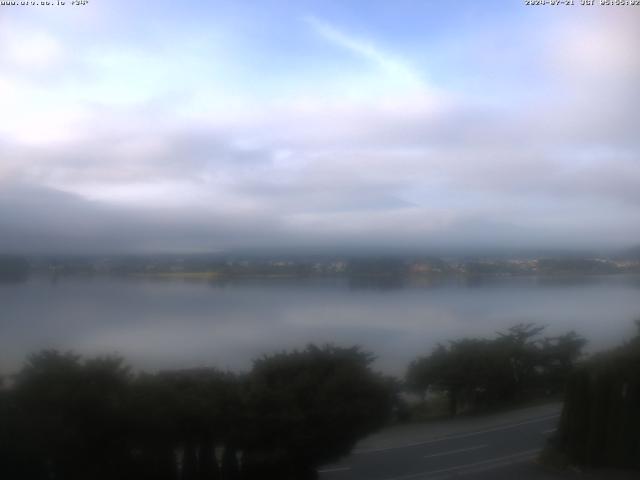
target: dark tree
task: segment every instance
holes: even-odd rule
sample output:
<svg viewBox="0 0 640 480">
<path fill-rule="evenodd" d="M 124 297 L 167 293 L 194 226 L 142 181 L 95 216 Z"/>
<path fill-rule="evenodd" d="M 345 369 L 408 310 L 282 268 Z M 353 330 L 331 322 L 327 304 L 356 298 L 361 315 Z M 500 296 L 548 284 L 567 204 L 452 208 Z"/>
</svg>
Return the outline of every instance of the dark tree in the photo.
<svg viewBox="0 0 640 480">
<path fill-rule="evenodd" d="M 504 332 L 498 333 L 498 337 L 492 340 L 474 339 L 465 339 L 449 342 L 448 346 L 438 345 L 430 355 L 412 361 L 407 371 L 406 382 L 409 388 L 423 396 L 428 391 L 444 392 L 448 397 L 450 415 L 456 415 L 460 409 L 475 410 L 518 401 L 562 391 L 565 381 L 579 358 L 586 341 L 574 332 L 556 337 L 541 337 L 544 327 L 528 324 L 519 324 Z"/>
<path fill-rule="evenodd" d="M 141 375 L 134 383 L 131 413 L 135 425 L 134 446 L 140 457 L 138 464 L 144 478 L 175 478 L 179 476 L 182 480 L 205 479 L 213 480 L 220 477 L 220 467 L 215 456 L 215 447 L 232 443 L 243 408 L 238 379 L 235 375 L 208 368 L 204 369 L 164 372 L 154 375 Z"/>
<path fill-rule="evenodd" d="M 619 467 L 640 469 L 640 322 L 637 336 L 624 345 L 609 352 L 596 355 L 571 374 L 566 391 L 564 406 L 558 430 L 551 443 L 551 451 L 559 452 L 565 458 L 567 463 L 600 467 Z"/>
<path fill-rule="evenodd" d="M 503 401 L 510 396 L 513 390 L 513 378 L 506 352 L 494 341 L 474 339 L 464 339 L 451 342 L 448 347 L 439 345 L 432 354 L 412 362 L 407 373 L 407 382 L 412 389 L 423 394 L 427 390 L 444 392 L 448 398 L 450 415 L 455 416 L 462 407 L 474 409 Z"/>
<path fill-rule="evenodd" d="M 582 355 L 582 351 L 587 342 L 585 338 L 572 331 L 556 337 L 545 337 L 541 349 L 541 361 L 543 369 L 544 379 L 544 384 L 549 393 L 562 393 L 567 379 Z"/>
<path fill-rule="evenodd" d="M 19 426 L 22 453 L 28 461 L 31 478 L 63 478 L 67 479 L 94 478 L 111 478 L 119 472 L 128 470 L 126 443 L 127 433 L 126 421 L 123 415 L 128 391 L 128 370 L 119 358 L 100 358 L 84 363 L 74 354 L 45 351 L 30 357 L 21 372 L 17 375 L 12 393 L 12 409 Z"/>
<path fill-rule="evenodd" d="M 373 357 L 357 348 L 319 347 L 311 345 L 302 351 L 266 356 L 256 361 L 249 378 L 247 390 L 247 429 L 244 441 L 247 467 L 255 472 L 269 470 L 276 478 L 302 480 L 316 477 L 316 466 L 335 460 L 349 452 L 357 440 L 382 426 L 389 417 L 391 408 L 391 395 L 384 378 L 371 371 L 370 366 Z M 253 478 L 269 478 L 259 476 Z"/>
</svg>

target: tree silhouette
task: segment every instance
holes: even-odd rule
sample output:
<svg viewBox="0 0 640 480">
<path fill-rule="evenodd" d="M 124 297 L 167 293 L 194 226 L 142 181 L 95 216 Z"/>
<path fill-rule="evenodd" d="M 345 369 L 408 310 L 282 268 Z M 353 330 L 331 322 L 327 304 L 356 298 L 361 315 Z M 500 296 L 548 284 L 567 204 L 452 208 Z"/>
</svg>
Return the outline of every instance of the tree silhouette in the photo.
<svg viewBox="0 0 640 480">
<path fill-rule="evenodd" d="M 314 477 L 316 466 L 348 452 L 357 439 L 383 424 L 389 414 L 391 398 L 388 382 L 368 368 L 372 357 L 356 348 L 310 347 L 302 351 L 275 355 L 257 360 L 250 375 L 237 375 L 210 368 L 132 375 L 120 357 L 101 357 L 85 360 L 77 355 L 49 350 L 30 356 L 10 388 L 0 388 L 0 478 L 27 480 L 63 479 L 198 480 L 301 479 Z"/>
<path fill-rule="evenodd" d="M 83 363 L 75 354 L 45 351 L 30 357 L 21 372 L 16 376 L 12 406 L 22 432 L 22 451 L 32 465 L 30 476 L 34 478 L 63 478 L 67 479 L 86 478 L 110 478 L 127 466 L 126 442 L 127 428 L 123 415 L 128 387 L 128 370 L 119 358 L 99 358 Z"/>
<path fill-rule="evenodd" d="M 220 478 L 220 468 L 214 452 L 216 446 L 229 444 L 232 440 L 243 409 L 238 378 L 232 374 L 213 369 L 198 369 L 170 372 L 163 372 L 153 375 L 145 374 L 136 379 L 133 385 L 133 395 L 131 403 L 131 416 L 135 424 L 134 446 L 140 457 L 139 466 L 145 478 L 179 478 L 186 480 L 204 478 L 211 479 Z"/>
<path fill-rule="evenodd" d="M 568 463 L 601 467 L 619 467 L 640 469 L 640 321 L 638 321 L 638 335 L 620 347 L 594 356 L 570 375 L 566 390 L 564 405 L 557 433 L 551 441 L 551 448 L 563 454 Z"/>
<path fill-rule="evenodd" d="M 574 332 L 556 337 L 540 337 L 545 327 L 528 324 L 519 324 L 503 332 L 499 332 L 496 339 L 465 339 L 449 342 L 448 346 L 438 345 L 430 355 L 416 359 L 409 366 L 405 377 L 408 388 L 424 396 L 427 390 L 444 392 L 448 397 L 450 415 L 456 415 L 461 407 L 469 409 L 479 409 L 526 399 L 541 394 L 548 394 L 560 391 L 580 355 L 586 341 Z"/>
<path fill-rule="evenodd" d="M 248 381 L 247 411 L 252 428 L 245 439 L 247 463 L 278 474 L 281 479 L 296 479 L 315 478 L 317 465 L 335 460 L 349 452 L 358 439 L 380 427 L 389 416 L 391 408 L 391 395 L 384 378 L 372 372 L 369 367 L 373 357 L 357 348 L 319 347 L 310 345 L 305 350 L 266 356 L 256 361 Z"/>
</svg>

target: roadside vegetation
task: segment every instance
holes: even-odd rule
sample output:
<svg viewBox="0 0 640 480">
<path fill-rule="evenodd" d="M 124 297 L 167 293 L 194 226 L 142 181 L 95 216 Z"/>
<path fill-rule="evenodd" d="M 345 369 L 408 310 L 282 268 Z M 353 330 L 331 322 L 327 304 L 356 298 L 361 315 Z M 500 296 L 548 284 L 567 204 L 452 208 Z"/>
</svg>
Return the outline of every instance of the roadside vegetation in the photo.
<svg viewBox="0 0 640 480">
<path fill-rule="evenodd" d="M 613 350 L 596 355 L 585 362 L 570 375 L 567 384 L 564 408 L 557 432 L 543 456 L 545 461 L 560 466 L 575 465 L 597 467 L 631 468 L 640 469 L 640 321 L 639 319 L 637 335 L 625 344 Z"/>
<path fill-rule="evenodd" d="M 350 452 L 358 440 L 395 420 L 422 420 L 431 408 L 451 416 L 511 406 L 539 399 L 562 398 L 566 391 L 566 402 L 558 433 L 546 456 L 570 464 L 640 467 L 640 335 L 621 348 L 581 361 L 586 341 L 573 331 L 559 336 L 545 336 L 545 327 L 522 323 L 489 339 L 466 338 L 441 345 L 409 365 L 404 382 L 378 374 L 371 367 L 374 356 L 356 347 L 315 346 L 259 357 L 248 373 L 233 373 L 211 368 L 135 374 L 121 357 L 83 358 L 72 353 L 45 350 L 29 357 L 20 371 L 0 384 L 0 478 L 27 480 L 62 479 L 200 480 L 315 479 L 318 466 L 335 461 Z M 398 393 L 411 390 L 420 400 L 410 408 Z"/>
<path fill-rule="evenodd" d="M 358 439 L 381 427 L 389 419 L 392 398 L 388 380 L 370 370 L 371 356 L 357 348 L 318 347 L 309 346 L 305 350 L 266 356 L 256 360 L 252 370 L 244 376 L 212 369 L 204 369 L 133 375 L 120 357 L 84 359 L 74 354 L 45 351 L 31 356 L 9 386 L 0 391 L 0 478 L 25 480 L 56 479 L 127 479 L 144 480 L 265 479 L 302 480 L 316 477 L 316 467 L 348 453 Z"/>
<path fill-rule="evenodd" d="M 582 355 L 586 340 L 573 331 L 559 336 L 544 336 L 545 327 L 532 324 L 519 324 L 491 339 L 466 338 L 439 345 L 428 355 L 418 358 L 410 364 L 406 374 L 406 384 L 408 389 L 419 395 L 422 401 L 414 405 L 412 410 L 420 416 L 432 410 L 441 411 L 444 399 L 448 415 L 453 416 L 463 412 L 476 412 L 532 400 L 562 395 L 566 379 Z"/>
</svg>

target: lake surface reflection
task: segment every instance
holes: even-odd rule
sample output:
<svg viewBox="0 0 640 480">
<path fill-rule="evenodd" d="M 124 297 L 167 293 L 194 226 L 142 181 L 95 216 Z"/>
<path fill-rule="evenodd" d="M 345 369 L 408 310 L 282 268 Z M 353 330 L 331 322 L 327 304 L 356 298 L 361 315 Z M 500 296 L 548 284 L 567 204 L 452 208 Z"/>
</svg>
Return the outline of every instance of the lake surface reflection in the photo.
<svg viewBox="0 0 640 480">
<path fill-rule="evenodd" d="M 309 342 L 331 342 L 341 345 L 359 344 L 377 355 L 376 367 L 388 373 L 401 374 L 413 358 L 429 351 L 436 343 L 467 336 L 489 336 L 518 322 L 535 322 L 547 325 L 549 335 L 573 329 L 588 338 L 591 351 L 617 345 L 634 332 L 633 320 L 640 317 L 640 276 L 602 276 L 577 278 L 486 278 L 473 280 L 451 279 L 442 282 L 352 281 L 345 279 L 259 279 L 213 283 L 142 278 L 94 277 L 73 277 L 61 278 L 33 277 L 24 283 L 0 284 L 0 371 L 8 372 L 16 369 L 27 354 L 42 348 L 72 349 L 81 353 L 119 353 L 135 366 L 148 369 L 188 367 L 210 365 L 237 370 L 250 367 L 251 360 L 264 353 L 303 346 Z"/>
</svg>

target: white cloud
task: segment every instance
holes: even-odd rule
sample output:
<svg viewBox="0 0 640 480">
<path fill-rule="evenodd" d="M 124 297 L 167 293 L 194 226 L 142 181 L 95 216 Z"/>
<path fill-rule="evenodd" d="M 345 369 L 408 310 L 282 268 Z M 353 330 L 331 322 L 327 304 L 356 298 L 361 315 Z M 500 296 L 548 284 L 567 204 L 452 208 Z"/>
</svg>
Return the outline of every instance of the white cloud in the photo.
<svg viewBox="0 0 640 480">
<path fill-rule="evenodd" d="M 43 71 L 59 65 L 64 57 L 64 50 L 61 44 L 56 37 L 46 32 L 37 30 L 10 28 L 4 28 L 0 33 L 0 41 L 3 46 L 3 52 L 0 56 L 5 64 L 5 69 L 7 64 L 11 65 L 16 68 L 23 68 L 28 70 Z"/>
<path fill-rule="evenodd" d="M 77 138 L 77 130 L 82 124 L 86 117 L 86 111 L 82 106 L 69 103 L 58 97 L 47 86 L 34 84 L 20 79 L 4 76 L 0 73 L 0 141 L 3 137 L 6 141 L 35 145 L 44 145 L 65 143 Z"/>
<path fill-rule="evenodd" d="M 48 83 L 44 72 L 54 71 L 68 53 L 57 41 L 38 34 L 27 49 L 1 54 L 8 61 L 0 70 L 0 176 L 77 194 L 94 205 L 151 211 L 161 207 L 171 211 L 162 225 L 167 231 L 165 243 L 208 244 L 203 238 L 228 227 L 233 233 L 219 236 L 221 245 L 263 236 L 271 241 L 370 241 L 376 238 L 398 243 L 505 240 L 520 242 L 539 236 L 567 241 L 578 231 L 581 238 L 607 242 L 603 226 L 626 242 L 635 243 L 637 211 L 640 204 L 637 136 L 639 57 L 632 55 L 640 23 L 607 19 L 553 24 L 545 32 L 558 34 L 557 41 L 539 45 L 547 66 L 529 65 L 540 80 L 540 90 L 530 97 L 527 88 L 511 83 L 507 97 L 519 100 L 511 105 L 495 104 L 490 96 L 480 102 L 429 85 L 408 59 L 311 16 L 305 20 L 332 55 L 324 59 L 336 72 L 344 67 L 346 78 L 322 73 L 294 89 L 297 71 L 284 73 L 281 95 L 254 95 L 253 85 L 234 85 L 224 67 L 227 62 L 240 73 L 248 60 L 234 53 L 231 45 L 223 61 L 192 43 L 186 61 L 180 39 L 170 49 L 162 41 L 134 47 L 94 44 L 77 54 L 67 82 Z M 495 76 L 509 85 L 509 61 L 502 70 L 495 62 L 477 78 Z M 155 222 L 149 228 L 162 244 L 161 227 Z M 80 210 L 74 215 L 78 223 L 91 209 Z M 337 59 L 333 45 L 350 55 Z M 131 242 L 150 237 L 137 230 Z M 473 38 L 461 36 L 460 45 L 468 47 Z M 263 87 L 260 77 L 253 78 L 256 91 Z M 120 225 L 109 212 L 108 224 Z M 51 62 L 42 55 L 50 48 Z M 173 234 L 183 227 L 185 235 Z"/>
<path fill-rule="evenodd" d="M 425 84 L 421 74 L 411 67 L 408 62 L 394 55 L 383 50 L 370 41 L 362 39 L 344 32 L 332 25 L 313 16 L 309 16 L 304 19 L 313 29 L 319 35 L 326 40 L 339 47 L 348 51 L 373 64 L 385 75 L 406 87 L 417 89 L 424 88 Z"/>
<path fill-rule="evenodd" d="M 630 77 L 637 77 L 640 66 L 640 58 L 634 47 L 640 40 L 640 12 L 622 9 L 584 18 L 580 22 L 561 21 L 551 28 L 553 35 L 549 46 L 554 67 L 564 72 L 575 80 L 581 79 L 588 82 L 596 81 L 613 81 Z M 608 88 L 606 84 L 602 84 L 603 91 Z"/>
</svg>

